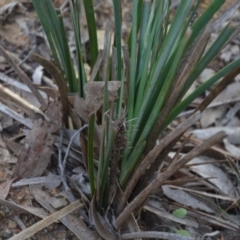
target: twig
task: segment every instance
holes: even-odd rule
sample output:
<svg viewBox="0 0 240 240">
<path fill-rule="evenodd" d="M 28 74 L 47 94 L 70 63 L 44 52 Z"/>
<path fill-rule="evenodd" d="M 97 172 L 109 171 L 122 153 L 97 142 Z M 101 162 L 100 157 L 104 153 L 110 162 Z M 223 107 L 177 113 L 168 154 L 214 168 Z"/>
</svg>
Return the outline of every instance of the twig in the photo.
<svg viewBox="0 0 240 240">
<path fill-rule="evenodd" d="M 191 240 L 196 239 L 191 237 L 182 236 L 178 234 L 171 233 L 165 232 L 150 231 L 146 231 L 144 232 L 135 232 L 123 234 L 121 235 L 121 239 L 133 239 L 142 238 L 146 238 L 151 239 L 149 238 L 160 239 L 177 240 Z"/>
<path fill-rule="evenodd" d="M 14 215 L 13 217 L 14 219 L 17 223 L 21 229 L 22 230 L 26 229 L 26 226 L 25 225 L 19 217 L 18 215 Z M 32 236 L 29 238 L 35 240 L 37 239 L 33 236 Z"/>
<path fill-rule="evenodd" d="M 0 111 L 11 117 L 17 121 L 21 123 L 31 129 L 32 129 L 33 123 L 29 120 L 23 117 L 19 114 L 13 110 L 4 105 L 5 104 L 0 103 Z"/>
<path fill-rule="evenodd" d="M 154 193 L 164 182 L 181 168 L 185 165 L 192 159 L 200 154 L 206 150 L 211 146 L 223 139 L 226 135 L 223 131 L 221 131 L 210 138 L 195 148 L 187 154 L 180 159 L 174 166 L 170 166 L 166 171 L 162 173 L 152 182 L 139 194 L 133 199 L 133 200 L 124 210 L 119 216 L 116 221 L 116 224 L 118 228 L 125 222 L 130 215 L 132 213 L 139 208 L 142 204 L 148 197 L 149 195 Z"/>
<path fill-rule="evenodd" d="M 63 164 L 64 168 L 66 167 L 67 157 L 68 157 L 71 146 L 76 136 L 77 138 L 78 134 L 80 134 L 81 131 L 88 127 L 88 124 L 86 124 L 78 130 L 71 138 L 69 142 L 65 157 L 64 156 Z"/>
<path fill-rule="evenodd" d="M 172 160 L 169 164 L 169 166 L 171 166 L 177 163 L 180 158 L 181 158 L 180 153 L 181 153 L 183 148 L 185 147 L 186 143 L 188 143 L 192 135 L 193 134 L 189 134 L 184 140 L 180 147 L 178 149 L 176 153 L 175 154 L 175 155 Z"/>
<path fill-rule="evenodd" d="M 58 165 L 60 170 L 60 174 L 61 176 L 62 182 L 66 191 L 69 195 L 69 198 L 72 203 L 75 199 L 75 198 L 69 186 L 68 186 L 66 177 L 65 173 L 66 165 L 67 161 L 71 146 L 76 136 L 77 138 L 78 134 L 80 134 L 81 131 L 87 127 L 88 127 L 88 124 L 86 124 L 78 130 L 71 138 L 68 145 L 63 161 L 62 160 L 62 149 L 63 135 L 63 131 L 61 130 L 60 136 L 60 140 L 58 148 Z"/>
</svg>

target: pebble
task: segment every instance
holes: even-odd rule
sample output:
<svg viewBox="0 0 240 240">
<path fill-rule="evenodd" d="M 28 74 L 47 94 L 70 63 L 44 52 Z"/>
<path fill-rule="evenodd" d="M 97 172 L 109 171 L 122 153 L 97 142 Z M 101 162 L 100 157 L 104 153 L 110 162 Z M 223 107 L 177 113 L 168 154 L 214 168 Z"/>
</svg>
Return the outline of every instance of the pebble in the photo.
<svg viewBox="0 0 240 240">
<path fill-rule="evenodd" d="M 233 55 L 235 55 L 239 54 L 240 49 L 238 45 L 234 45 L 231 47 L 231 51 Z"/>
<path fill-rule="evenodd" d="M 229 62 L 231 58 L 232 54 L 232 52 L 230 51 L 226 52 L 221 53 L 220 58 L 226 62 Z"/>
<path fill-rule="evenodd" d="M 11 230 L 11 228 L 16 228 L 17 224 L 13 221 L 9 221 L 8 226 Z"/>
<path fill-rule="evenodd" d="M 54 197 L 50 198 L 50 204 L 56 209 L 58 209 L 66 206 L 67 205 L 67 201 L 63 198 L 59 198 Z"/>
<path fill-rule="evenodd" d="M 6 229 L 8 230 L 3 231 L 1 235 L 2 239 L 8 239 L 13 236 L 13 233 L 10 229 Z"/>
<path fill-rule="evenodd" d="M 216 72 L 212 69 L 208 68 L 204 69 L 199 78 L 200 82 L 203 83 L 210 78 L 215 75 Z"/>
</svg>

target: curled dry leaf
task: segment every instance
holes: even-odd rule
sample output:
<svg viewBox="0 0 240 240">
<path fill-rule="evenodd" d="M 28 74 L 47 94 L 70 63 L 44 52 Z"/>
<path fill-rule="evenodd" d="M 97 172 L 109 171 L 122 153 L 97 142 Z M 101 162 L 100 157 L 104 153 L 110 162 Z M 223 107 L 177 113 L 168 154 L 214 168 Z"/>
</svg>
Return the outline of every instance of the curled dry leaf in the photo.
<svg viewBox="0 0 240 240">
<path fill-rule="evenodd" d="M 44 119 L 40 119 L 36 120 L 33 124 L 33 128 L 32 129 L 27 136 L 25 143 L 20 152 L 18 156 L 18 161 L 16 165 L 15 164 L 14 175 L 15 177 L 28 178 L 41 176 L 49 164 L 52 152 L 52 148 L 55 141 L 55 137 L 53 134 L 58 131 L 61 125 L 61 106 L 59 102 L 54 101 L 50 105 L 47 110 L 46 114 L 51 121 L 49 122 Z"/>
<path fill-rule="evenodd" d="M 91 112 L 95 112 L 99 110 L 99 108 L 103 105 L 104 97 L 104 90 L 105 82 L 88 82 L 84 87 L 85 95 L 86 93 L 86 100 L 76 97 L 74 107 L 80 117 L 86 122 L 88 122 L 88 116 Z M 121 86 L 121 82 L 119 81 L 110 81 L 108 84 L 109 101 L 111 102 L 115 101 L 118 97 L 118 90 Z"/>
</svg>

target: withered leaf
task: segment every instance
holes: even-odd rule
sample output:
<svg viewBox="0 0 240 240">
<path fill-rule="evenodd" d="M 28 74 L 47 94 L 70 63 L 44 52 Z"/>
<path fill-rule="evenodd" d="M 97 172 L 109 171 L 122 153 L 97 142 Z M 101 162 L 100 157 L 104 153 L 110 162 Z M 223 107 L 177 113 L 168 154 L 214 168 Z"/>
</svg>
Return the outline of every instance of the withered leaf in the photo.
<svg viewBox="0 0 240 240">
<path fill-rule="evenodd" d="M 103 104 L 104 94 L 104 90 L 105 82 L 88 82 L 84 87 L 85 95 L 86 93 L 86 98 L 85 100 L 87 105 L 92 108 L 92 111 L 97 111 Z M 118 97 L 118 89 L 120 88 L 121 84 L 121 82 L 119 81 L 109 81 L 108 84 L 109 101 L 111 102 L 117 99 Z"/>
<path fill-rule="evenodd" d="M 91 112 L 95 112 L 99 110 L 99 108 L 103 105 L 104 97 L 104 90 L 105 82 L 101 81 L 103 82 L 89 82 L 84 86 L 84 90 L 86 95 L 86 100 L 76 97 L 74 107 L 80 117 L 86 122 L 88 121 L 88 116 Z M 119 81 L 109 81 L 108 84 L 109 101 L 111 102 L 116 100 L 118 97 L 118 90 L 121 86 L 121 82 Z"/>
<path fill-rule="evenodd" d="M 52 152 L 52 148 L 55 141 L 55 137 L 53 134 L 58 131 L 61 125 L 61 119 L 62 121 L 61 112 L 61 107 L 60 102 L 53 101 L 49 106 L 46 114 L 51 121 L 49 122 L 44 119 L 39 119 L 33 122 L 33 127 L 27 136 L 26 135 L 25 143 L 20 152 L 18 156 L 18 161 L 16 165 L 15 164 L 14 175 L 15 177 L 28 178 L 41 176 L 47 167 L 50 161 Z"/>
<path fill-rule="evenodd" d="M 7 181 L 2 183 L 1 185 L 0 183 L 0 198 L 5 199 L 6 199 L 7 196 L 9 192 L 11 186 L 13 182 L 16 178 L 12 178 L 14 179 L 8 180 Z"/>
</svg>

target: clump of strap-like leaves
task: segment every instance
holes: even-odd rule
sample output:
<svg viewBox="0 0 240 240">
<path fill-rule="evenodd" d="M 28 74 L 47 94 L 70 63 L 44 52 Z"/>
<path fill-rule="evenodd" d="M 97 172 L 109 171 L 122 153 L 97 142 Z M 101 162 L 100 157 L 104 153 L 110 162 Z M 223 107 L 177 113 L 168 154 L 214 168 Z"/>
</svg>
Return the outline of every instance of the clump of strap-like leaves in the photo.
<svg viewBox="0 0 240 240">
<path fill-rule="evenodd" d="M 81 35 L 79 19 L 82 10 L 80 1 L 76 0 L 69 1 L 76 44 L 76 66 L 73 65 L 62 18 L 60 12 L 54 8 L 50 0 L 32 0 L 47 37 L 55 62 L 67 84 L 69 92 L 79 93 L 80 98 L 87 100 L 90 96 L 95 97 L 84 90 L 90 84 L 97 86 L 102 89 L 99 98 L 100 106 L 91 110 L 86 117 L 82 115 L 82 119 L 88 126 L 87 163 L 93 200 L 99 210 L 106 210 L 109 205 L 115 206 L 114 213 L 116 220 L 115 226 L 119 228 L 133 214 L 137 213 L 145 200 L 175 172 L 195 156 L 223 137 L 221 134 L 207 141 L 180 161 L 173 161 L 159 178 L 153 180 L 151 177 L 185 130 L 198 120 L 200 116 L 198 111 L 175 130 L 166 136 L 159 146 L 155 146 L 155 142 L 164 129 L 196 98 L 220 79 L 226 76 L 225 80 L 237 74 L 236 68 L 240 65 L 239 58 L 222 69 L 200 86 L 187 97 L 183 99 L 184 95 L 201 73 L 218 54 L 223 47 L 238 33 L 239 29 L 229 24 L 223 28 L 216 39 L 210 44 L 209 40 L 212 32 L 217 30 L 222 19 L 212 21 L 213 16 L 225 1 L 221 0 L 214 0 L 201 16 L 193 23 L 200 0 L 196 1 L 181 1 L 172 18 L 171 16 L 171 1 L 167 0 L 139 1 L 133 1 L 132 14 L 132 27 L 127 46 L 123 46 L 121 38 L 121 0 L 113 0 L 115 25 L 113 46 L 111 46 L 111 29 L 109 24 L 106 25 L 105 44 L 103 51 L 98 50 L 97 35 L 93 4 L 91 0 L 83 0 L 84 7 L 88 25 L 90 48 L 91 65 L 92 71 L 89 83 L 84 68 L 84 52 L 81 43 Z M 117 98 L 111 96 L 113 89 L 117 94 Z M 198 110 L 202 111 L 206 107 L 206 103 Z"/>
</svg>

